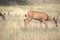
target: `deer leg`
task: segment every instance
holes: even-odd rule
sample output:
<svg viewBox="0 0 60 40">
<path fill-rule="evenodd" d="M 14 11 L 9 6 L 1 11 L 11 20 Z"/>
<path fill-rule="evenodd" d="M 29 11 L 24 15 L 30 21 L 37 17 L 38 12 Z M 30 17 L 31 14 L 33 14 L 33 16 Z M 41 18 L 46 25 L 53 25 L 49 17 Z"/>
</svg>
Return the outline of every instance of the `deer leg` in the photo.
<svg viewBox="0 0 60 40">
<path fill-rule="evenodd" d="M 30 18 L 28 18 L 24 20 L 24 25 L 27 26 L 32 19 Z"/>
<path fill-rule="evenodd" d="M 41 30 L 42 28 L 41 22 L 42 23 L 40 20 L 40 26 Z"/>
<path fill-rule="evenodd" d="M 48 25 L 47 25 L 45 20 L 42 20 L 42 21 L 45 25 L 46 26 L 45 29 L 47 29 Z"/>
</svg>

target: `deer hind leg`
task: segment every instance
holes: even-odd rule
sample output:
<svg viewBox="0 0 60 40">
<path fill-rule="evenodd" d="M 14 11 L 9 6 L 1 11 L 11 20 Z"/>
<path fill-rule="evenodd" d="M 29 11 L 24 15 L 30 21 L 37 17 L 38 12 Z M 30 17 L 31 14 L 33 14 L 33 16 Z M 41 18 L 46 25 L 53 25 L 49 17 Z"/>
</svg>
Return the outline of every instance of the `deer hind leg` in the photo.
<svg viewBox="0 0 60 40">
<path fill-rule="evenodd" d="M 28 18 L 24 19 L 24 26 L 27 26 L 32 19 L 33 18 Z"/>
</svg>

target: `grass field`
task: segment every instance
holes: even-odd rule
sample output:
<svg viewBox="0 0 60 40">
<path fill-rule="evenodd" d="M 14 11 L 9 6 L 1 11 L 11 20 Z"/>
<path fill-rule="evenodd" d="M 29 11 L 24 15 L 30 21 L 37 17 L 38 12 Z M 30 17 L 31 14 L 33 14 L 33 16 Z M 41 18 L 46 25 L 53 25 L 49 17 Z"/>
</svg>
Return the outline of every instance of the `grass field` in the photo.
<svg viewBox="0 0 60 40">
<path fill-rule="evenodd" d="M 0 40 L 60 40 L 60 4 L 41 4 L 37 5 L 22 5 L 8 6 L 0 6 L 0 13 L 1 11 L 3 15 L 5 12 L 5 19 L 7 20 L 3 20 L 0 16 Z M 25 27 L 24 24 L 24 22 L 23 21 L 25 17 L 24 16 L 25 12 L 26 14 L 28 10 L 42 11 L 47 13 L 47 14 L 53 18 L 54 17 L 56 17 L 58 22 L 58 27 L 55 27 L 55 24 L 52 22 L 48 22 L 47 21 L 48 27 L 45 31 L 45 25 L 42 23 L 41 22 L 42 28 L 40 25 L 39 21 L 34 20 L 33 19 L 27 27 L 28 28 L 24 30 L 23 28 Z"/>
</svg>

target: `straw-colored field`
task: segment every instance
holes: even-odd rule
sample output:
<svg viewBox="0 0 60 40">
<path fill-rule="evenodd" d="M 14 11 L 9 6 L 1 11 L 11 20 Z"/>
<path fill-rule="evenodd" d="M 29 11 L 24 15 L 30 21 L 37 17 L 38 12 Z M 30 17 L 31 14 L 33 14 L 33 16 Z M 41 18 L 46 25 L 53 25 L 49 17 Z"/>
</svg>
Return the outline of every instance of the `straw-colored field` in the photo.
<svg viewBox="0 0 60 40">
<path fill-rule="evenodd" d="M 0 13 L 1 11 L 3 15 L 5 12 L 5 19 L 7 20 L 3 20 L 0 16 L 0 40 L 60 40 L 60 4 L 42 4 L 38 5 L 24 5 L 23 7 L 23 5 L 9 6 L 0 6 Z M 48 26 L 48 27 L 45 31 L 45 26 L 42 22 L 40 25 L 39 21 L 35 20 L 32 20 L 27 27 L 28 28 L 24 30 L 23 27 L 24 29 L 24 24 L 23 20 L 25 19 L 24 14 L 27 13 L 28 10 L 33 10 L 46 12 L 47 14 L 53 18 L 54 17 L 56 17 L 58 22 L 58 27 L 56 27 L 54 23 L 49 21 L 47 22 Z M 41 25 L 43 26 L 40 26 Z"/>
</svg>

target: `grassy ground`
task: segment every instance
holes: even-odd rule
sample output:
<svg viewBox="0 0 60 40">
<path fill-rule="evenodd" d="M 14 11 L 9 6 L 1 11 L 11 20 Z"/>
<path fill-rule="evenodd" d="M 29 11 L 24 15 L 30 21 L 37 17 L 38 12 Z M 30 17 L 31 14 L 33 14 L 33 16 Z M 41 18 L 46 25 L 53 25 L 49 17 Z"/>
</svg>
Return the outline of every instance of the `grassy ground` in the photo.
<svg viewBox="0 0 60 40">
<path fill-rule="evenodd" d="M 59 26 L 60 22 L 60 10 L 59 12 L 60 8 L 60 4 L 41 4 L 37 5 L 23 5 L 9 6 L 0 6 L 0 13 L 1 11 L 3 15 L 5 12 L 5 19 L 7 20 L 3 20 L 0 16 L 0 40 L 60 40 L 60 24 Z M 52 24 L 51 22 L 47 22 L 48 26 L 48 27 L 45 31 L 45 26 L 42 22 L 41 26 L 42 24 L 42 29 L 39 22 L 40 21 L 32 20 L 28 26 L 28 29 L 23 30 L 25 29 L 23 29 L 24 25 L 23 19 L 26 18 L 24 16 L 25 12 L 26 14 L 28 10 L 32 10 L 41 11 L 47 12 L 47 14 L 53 18 L 54 17 L 56 17 L 58 20 L 57 19 L 58 23 L 58 27 L 55 27 L 55 25 L 52 21 Z"/>
</svg>

